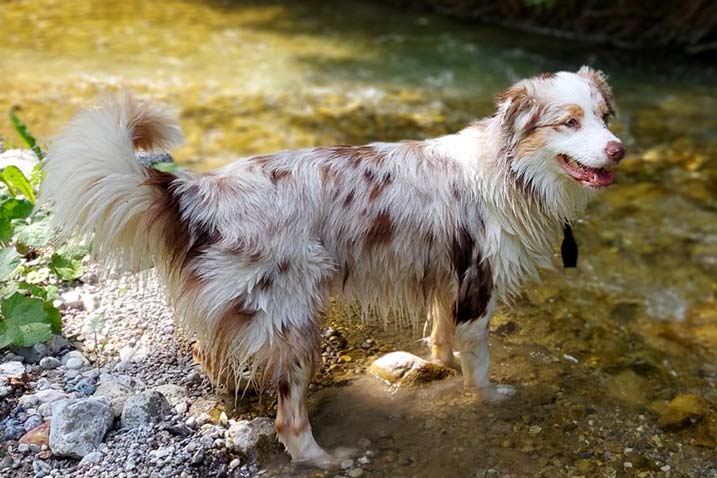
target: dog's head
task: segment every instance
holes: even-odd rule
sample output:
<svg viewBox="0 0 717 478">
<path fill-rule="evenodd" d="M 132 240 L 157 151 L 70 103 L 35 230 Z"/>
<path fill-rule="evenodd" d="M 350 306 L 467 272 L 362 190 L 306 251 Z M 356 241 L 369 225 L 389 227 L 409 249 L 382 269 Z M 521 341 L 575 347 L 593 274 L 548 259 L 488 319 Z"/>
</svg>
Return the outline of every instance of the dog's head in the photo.
<svg viewBox="0 0 717 478">
<path fill-rule="evenodd" d="M 593 190 L 603 188 L 611 184 L 614 179 L 613 170 L 624 157 L 625 150 L 621 142 L 609 129 L 609 121 L 615 112 L 613 95 L 602 72 L 584 66 L 577 73 L 567 72 L 544 74 L 519 82 L 497 97 L 497 112 L 504 138 L 506 155 L 509 168 L 519 182 L 537 191 L 547 192 L 559 188 L 562 192 L 580 194 L 580 190 Z"/>
</svg>

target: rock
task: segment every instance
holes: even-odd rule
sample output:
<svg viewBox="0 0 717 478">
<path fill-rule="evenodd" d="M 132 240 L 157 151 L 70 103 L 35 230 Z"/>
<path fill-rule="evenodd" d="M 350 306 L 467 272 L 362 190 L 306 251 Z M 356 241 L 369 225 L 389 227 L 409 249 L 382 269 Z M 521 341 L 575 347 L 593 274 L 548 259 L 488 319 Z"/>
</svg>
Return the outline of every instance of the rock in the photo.
<svg viewBox="0 0 717 478">
<path fill-rule="evenodd" d="M 64 392 L 60 390 L 52 389 L 44 389 L 46 390 L 41 390 L 35 393 L 35 395 L 38 399 L 40 404 L 51 403 L 68 398 L 68 395 Z"/>
<path fill-rule="evenodd" d="M 119 352 L 120 361 L 123 362 L 130 362 L 135 352 L 135 348 L 129 345 L 125 345 L 127 346 L 122 347 Z"/>
<path fill-rule="evenodd" d="M 84 305 L 81 298 L 80 292 L 77 290 L 70 290 L 60 295 L 63 302 L 62 308 L 70 308 L 81 309 Z"/>
<path fill-rule="evenodd" d="M 203 398 L 199 398 L 192 403 L 188 412 L 190 417 L 194 417 L 200 426 L 208 421 L 210 421 L 214 423 L 218 423 L 220 418 L 221 412 L 223 411 L 223 407 L 217 401 Z M 204 419 L 208 417 L 208 420 Z"/>
<path fill-rule="evenodd" d="M 266 462 L 273 453 L 281 452 L 281 448 L 277 439 L 273 421 L 265 417 L 261 417 L 250 421 L 244 420 L 233 423 L 226 432 L 227 442 L 235 451 L 241 453 L 249 462 L 256 463 Z"/>
<path fill-rule="evenodd" d="M 55 409 L 52 415 L 49 440 L 50 448 L 55 455 L 82 458 L 92 452 L 96 451 L 106 434 L 111 428 L 114 416 L 110 405 L 107 401 L 93 398 L 68 400 Z"/>
<path fill-rule="evenodd" d="M 95 387 L 91 380 L 87 378 L 84 378 L 77 383 L 73 388 L 76 391 L 81 393 L 86 396 L 92 395 L 95 391 Z"/>
<path fill-rule="evenodd" d="M 167 400 L 171 407 L 176 407 L 178 404 L 187 402 L 188 396 L 186 388 L 178 385 L 170 384 L 166 384 L 155 387 L 154 389 L 163 395 Z"/>
<path fill-rule="evenodd" d="M 1 421 L 0 422 L 0 440 L 16 440 L 20 438 L 25 432 L 24 428 L 19 420 L 12 418 L 8 417 Z"/>
<path fill-rule="evenodd" d="M 100 462 L 103 456 L 101 452 L 95 451 L 85 455 L 79 463 L 79 467 L 85 466 L 89 466 Z"/>
<path fill-rule="evenodd" d="M 50 421 L 45 421 L 45 422 L 27 432 L 20 438 L 19 442 L 24 443 L 30 445 L 35 445 L 41 447 L 44 445 L 49 445 Z"/>
<path fill-rule="evenodd" d="M 443 379 L 454 374 L 454 371 L 442 365 L 429 362 L 421 358 L 407 352 L 397 351 L 385 355 L 374 361 L 371 365 L 369 370 L 374 376 L 391 384 L 411 385 L 430 382 Z"/>
<path fill-rule="evenodd" d="M 0 386 L 0 398 L 4 398 L 12 392 L 12 388 L 8 386 Z"/>
<path fill-rule="evenodd" d="M 161 422 L 170 412 L 169 404 L 166 398 L 160 393 L 154 390 L 149 390 L 130 396 L 126 401 L 121 416 L 121 423 L 123 428 L 133 428 L 146 426 Z"/>
<path fill-rule="evenodd" d="M 612 376 L 605 380 L 603 387 L 606 391 L 609 397 L 625 405 L 632 407 L 638 407 L 648 403 L 650 387 L 648 381 L 631 370 L 624 370 L 617 375 Z"/>
<path fill-rule="evenodd" d="M 27 418 L 23 424 L 23 428 L 28 432 L 39 426 L 43 423 L 43 419 L 41 415 L 32 415 Z"/>
<path fill-rule="evenodd" d="M 48 475 L 51 471 L 51 466 L 47 463 L 41 460 L 33 460 L 32 464 L 33 470 L 35 474 L 35 478 L 43 478 Z"/>
<path fill-rule="evenodd" d="M 47 343 L 48 348 L 48 352 L 52 355 L 58 355 L 62 352 L 70 347 L 68 340 L 64 337 L 60 335 L 53 335 L 51 339 Z"/>
<path fill-rule="evenodd" d="M 37 410 L 43 418 L 47 418 L 51 417 L 55 410 L 67 400 L 59 400 L 49 403 L 45 403 L 39 406 Z"/>
<path fill-rule="evenodd" d="M 25 409 L 33 408 L 39 404 L 39 400 L 36 394 L 26 394 L 18 398 L 18 406 Z"/>
<path fill-rule="evenodd" d="M 40 367 L 45 370 L 51 370 L 56 368 L 61 365 L 61 361 L 53 356 L 48 356 L 41 359 L 39 363 Z"/>
<path fill-rule="evenodd" d="M 8 361 L 0 364 L 0 383 L 8 383 L 12 381 L 19 380 L 25 375 L 25 367 L 23 363 L 19 361 Z"/>
<path fill-rule="evenodd" d="M 80 351 L 74 350 L 70 351 L 63 355 L 61 360 L 63 365 L 67 366 L 69 360 L 74 359 L 80 359 L 84 365 L 89 363 L 82 353 Z"/>
<path fill-rule="evenodd" d="M 108 398 L 112 406 L 113 412 L 117 418 L 121 415 L 127 398 L 143 388 L 144 386 L 141 382 L 131 377 L 124 375 L 102 375 L 100 378 L 100 384 L 98 385 L 94 394 L 95 397 L 104 397 Z"/>
<path fill-rule="evenodd" d="M 345 470 L 353 467 L 354 465 L 354 461 L 351 459 L 345 459 L 340 462 L 340 468 Z"/>
<path fill-rule="evenodd" d="M 34 364 L 39 363 L 42 359 L 48 355 L 48 347 L 42 343 L 38 343 L 30 347 L 20 347 L 15 350 L 15 352 L 24 358 L 27 363 Z"/>
<path fill-rule="evenodd" d="M 27 178 L 31 177 L 34 166 L 37 164 L 38 160 L 37 156 L 31 150 L 23 149 L 11 149 L 5 151 L 0 154 L 0 169 L 3 169 L 8 166 L 13 165 L 20 169 Z"/>
<path fill-rule="evenodd" d="M 653 402 L 650 407 L 659 417 L 658 425 L 662 428 L 669 431 L 676 431 L 693 425 L 697 423 L 705 417 L 709 410 L 709 406 L 706 400 L 699 396 L 694 394 L 682 394 L 677 396 L 669 402 Z"/>
<path fill-rule="evenodd" d="M 363 474 L 363 470 L 360 468 L 356 468 L 349 470 L 347 473 L 350 478 L 358 478 L 362 476 Z"/>
<path fill-rule="evenodd" d="M 68 369 L 74 370 L 82 368 L 85 364 L 83 360 L 81 358 L 75 357 L 71 357 L 73 358 L 68 359 L 65 365 Z"/>
</svg>

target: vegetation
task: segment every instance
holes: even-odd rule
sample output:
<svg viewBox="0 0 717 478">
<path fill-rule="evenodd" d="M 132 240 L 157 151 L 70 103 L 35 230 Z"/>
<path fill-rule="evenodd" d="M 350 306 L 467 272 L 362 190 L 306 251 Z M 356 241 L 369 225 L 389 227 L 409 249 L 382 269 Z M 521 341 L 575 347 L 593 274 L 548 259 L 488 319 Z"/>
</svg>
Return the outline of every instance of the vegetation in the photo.
<svg viewBox="0 0 717 478">
<path fill-rule="evenodd" d="M 29 180 L 17 166 L 8 166 L 0 171 L 0 349 L 9 346 L 29 346 L 48 340 L 53 333 L 60 333 L 62 324 L 56 302 L 59 297 L 59 288 L 62 284 L 77 280 L 82 274 L 82 261 L 87 253 L 86 245 L 65 245 L 55 248 L 51 247 L 51 231 L 49 225 L 48 211 L 36 205 L 36 189 L 41 179 L 42 173 L 38 162 Z M 10 121 L 26 146 L 34 151 L 41 162 L 44 156 L 35 139 L 15 113 L 10 113 Z"/>
<path fill-rule="evenodd" d="M 503 24 L 522 29 L 604 43 L 623 48 L 661 48 L 681 51 L 692 54 L 714 55 L 717 51 L 717 3 L 707 0 L 671 0 L 659 2 L 644 2 L 617 0 L 559 1 L 555 0 L 510 0 L 497 2 L 484 0 L 394 0 L 395 3 L 431 10 L 459 17 L 472 17 L 491 23 Z"/>
</svg>

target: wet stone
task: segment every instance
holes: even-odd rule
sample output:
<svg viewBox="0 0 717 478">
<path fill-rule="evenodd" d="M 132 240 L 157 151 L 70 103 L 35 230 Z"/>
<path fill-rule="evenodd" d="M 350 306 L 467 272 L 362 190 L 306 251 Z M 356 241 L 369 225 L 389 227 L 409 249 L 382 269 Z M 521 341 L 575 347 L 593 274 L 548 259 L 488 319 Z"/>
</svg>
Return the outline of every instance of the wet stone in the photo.
<svg viewBox="0 0 717 478">
<path fill-rule="evenodd" d="M 398 351 L 387 354 L 374 361 L 371 365 L 369 370 L 374 376 L 391 384 L 411 385 L 430 382 L 443 379 L 454 374 L 453 370 L 447 368 L 442 365 L 430 362 L 407 352 Z"/>
</svg>

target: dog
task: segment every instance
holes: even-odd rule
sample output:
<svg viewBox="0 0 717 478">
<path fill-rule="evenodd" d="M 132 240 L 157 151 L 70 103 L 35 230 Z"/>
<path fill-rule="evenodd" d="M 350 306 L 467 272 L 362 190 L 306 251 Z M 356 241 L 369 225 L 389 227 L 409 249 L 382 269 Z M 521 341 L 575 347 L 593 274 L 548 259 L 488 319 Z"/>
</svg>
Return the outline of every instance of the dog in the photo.
<svg viewBox="0 0 717 478">
<path fill-rule="evenodd" d="M 420 141 L 309 148 L 248 157 L 201 176 L 187 172 L 168 173 L 139 164 L 137 152 L 166 152 L 183 140 L 177 121 L 161 107 L 137 101 L 127 92 L 107 98 L 99 108 L 80 112 L 51 144 L 44 167 L 41 199 L 54 207 L 54 221 L 62 237 L 94 235 L 95 252 L 117 270 L 138 271 L 154 266 L 162 279 L 179 324 L 196 336 L 199 357 L 212 381 L 233 384 L 248 371 L 254 381 L 272 387 L 278 396 L 276 432 L 293 461 L 326 467 L 338 459 L 318 445 L 312 434 L 306 403 L 307 389 L 320 361 L 320 320 L 331 295 L 379 312 L 397 311 L 414 320 L 430 319 L 432 358 L 463 373 L 464 386 L 475 390 L 481 400 L 498 401 L 514 392 L 512 386 L 491 384 L 489 373 L 488 325 L 497 302 L 518 294 L 521 283 L 538 278 L 538 269 L 551 266 L 554 243 L 566 225 L 578 218 L 595 192 L 613 183 L 615 166 L 624 158 L 625 148 L 607 125 L 615 110 L 614 97 L 602 72 L 583 66 L 579 71 L 544 74 L 520 81 L 496 97 L 496 113 L 453 134 Z"/>
</svg>

